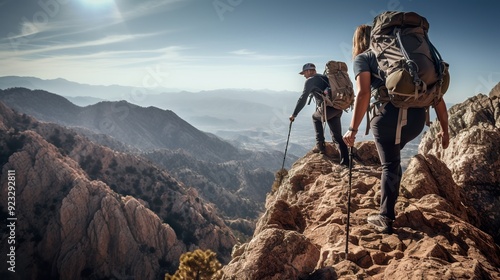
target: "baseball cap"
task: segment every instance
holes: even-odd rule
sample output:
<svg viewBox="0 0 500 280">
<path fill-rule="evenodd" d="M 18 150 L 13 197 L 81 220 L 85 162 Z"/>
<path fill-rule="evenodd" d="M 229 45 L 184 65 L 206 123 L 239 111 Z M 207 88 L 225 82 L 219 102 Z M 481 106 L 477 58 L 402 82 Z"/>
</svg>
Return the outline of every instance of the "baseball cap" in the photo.
<svg viewBox="0 0 500 280">
<path fill-rule="evenodd" d="M 315 71 L 315 65 L 312 63 L 306 63 L 303 67 L 301 72 L 298 74 L 301 74 L 302 75 L 304 71 L 314 69 Z"/>
</svg>

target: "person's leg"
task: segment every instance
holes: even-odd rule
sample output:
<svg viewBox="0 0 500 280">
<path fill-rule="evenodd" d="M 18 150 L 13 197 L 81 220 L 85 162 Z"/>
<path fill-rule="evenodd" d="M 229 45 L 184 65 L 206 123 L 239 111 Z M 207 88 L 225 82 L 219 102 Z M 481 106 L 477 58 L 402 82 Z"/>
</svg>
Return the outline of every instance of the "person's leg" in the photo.
<svg viewBox="0 0 500 280">
<path fill-rule="evenodd" d="M 392 104 L 388 104 L 371 120 L 371 125 L 377 148 L 382 166 L 381 187 L 380 216 L 376 217 L 369 217 L 369 221 L 373 224 L 386 225 L 387 232 L 392 232 L 392 220 L 395 220 L 395 205 L 398 197 L 402 174 L 400 153 L 405 144 L 412 140 L 420 134 L 423 128 L 425 121 L 425 110 L 421 108 L 419 109 L 408 109 L 407 124 L 402 127 L 401 138 L 401 143 L 396 145 L 395 140 L 399 109 L 395 108 Z"/>
<path fill-rule="evenodd" d="M 395 205 L 398 197 L 402 171 L 400 164 L 400 153 L 399 144 L 395 146 L 394 142 L 383 142 L 376 138 L 375 142 L 378 150 L 382 166 L 381 187 L 380 214 L 392 220 L 395 220 Z M 379 130 L 380 133 L 384 133 L 384 130 Z"/>
<path fill-rule="evenodd" d="M 425 125 L 425 108 L 409 108 L 407 115 L 407 125 L 403 126 L 402 128 L 400 145 L 401 151 L 406 144 L 414 139 L 419 136 L 423 129 Z"/>
<path fill-rule="evenodd" d="M 316 145 L 316 149 L 315 147 L 314 152 L 318 152 L 325 153 L 325 142 L 323 124 L 321 114 L 317 109 L 312 116 L 313 123 L 315 131 Z"/>
<path fill-rule="evenodd" d="M 332 139 L 336 147 L 339 151 L 340 157 L 340 164 L 347 166 L 349 165 L 349 155 L 347 146 L 343 140 L 341 122 L 342 110 L 332 108 L 328 108 L 329 110 L 328 118 L 329 116 L 328 123 Z"/>
<path fill-rule="evenodd" d="M 386 232 L 392 231 L 392 222 L 395 218 L 395 206 L 398 196 L 401 177 L 400 156 L 400 145 L 395 145 L 395 139 L 397 120 L 399 110 L 388 103 L 371 121 L 371 126 L 382 167 L 381 184 L 380 215 L 377 215 L 368 217 L 368 221 Z"/>
</svg>

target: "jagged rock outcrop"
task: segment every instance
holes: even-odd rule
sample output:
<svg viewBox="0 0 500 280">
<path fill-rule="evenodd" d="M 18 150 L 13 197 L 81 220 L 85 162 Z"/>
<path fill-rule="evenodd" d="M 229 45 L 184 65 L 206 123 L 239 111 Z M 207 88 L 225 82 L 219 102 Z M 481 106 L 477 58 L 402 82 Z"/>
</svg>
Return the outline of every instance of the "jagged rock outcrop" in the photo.
<svg viewBox="0 0 500 280">
<path fill-rule="evenodd" d="M 436 141 L 439 130 L 436 125 L 431 127 L 429 131 L 423 138 L 418 153 L 435 155 L 438 159 L 446 164 L 451 171 L 453 179 L 464 194 L 469 203 L 477 212 L 481 213 L 478 226 L 485 231 L 493 236 L 497 244 L 500 244 L 500 150 L 497 145 L 500 141 L 500 82 L 488 95 L 480 94 L 470 98 L 463 103 L 454 106 L 449 109 L 449 117 L 450 137 L 454 138 L 448 149 L 442 150 Z"/>
<path fill-rule="evenodd" d="M 80 170 L 77 163 L 60 155 L 54 147 L 45 141 L 36 133 L 29 131 L 20 133 L 24 140 L 22 149 L 12 154 L 7 162 L 3 167 L 2 174 L 7 174 L 7 170 L 16 170 L 16 208 L 13 213 L 17 220 L 15 231 L 16 241 L 16 273 L 4 272 L 4 279 L 72 279 L 113 277 L 117 278 L 132 277 L 139 279 L 158 279 L 162 271 L 171 270 L 179 256 L 187 249 L 177 237 L 173 229 L 163 222 L 152 212 L 132 197 L 124 197 L 114 192 L 102 182 L 89 180 L 84 172 Z M 7 183 L 6 176 L 2 176 L 2 213 L 8 209 L 5 196 Z M 7 252 L 7 242 L 2 242 L 2 251 Z M 6 257 L 3 253 L 0 259 L 6 264 Z"/>
<path fill-rule="evenodd" d="M 5 265 L 0 273 L 0 278 L 6 279 L 162 279 L 165 273 L 175 271 L 181 254 L 196 248 L 210 249 L 218 253 L 221 262 L 227 262 L 236 238 L 220 217 L 211 204 L 199 198 L 196 190 L 184 186 L 154 165 L 139 157 L 116 152 L 91 142 L 72 131 L 54 124 L 40 123 L 28 116 L 17 114 L 0 102 L 0 160 L 1 172 L 0 215 L 5 220 L 13 215 L 17 219 L 15 231 L 16 253 L 15 274 L 8 271 Z M 15 170 L 15 210 L 8 208 L 8 170 Z M 7 241 L 12 232 L 3 232 L 0 239 L 0 251 L 8 252 L 10 245 Z M 4 265 L 9 257 L 2 253 L 0 260 Z"/>
<path fill-rule="evenodd" d="M 381 171 L 376 154 L 376 148 L 372 142 L 357 143 L 355 149 L 355 165 L 353 169 L 350 212 L 350 232 L 348 242 L 349 253 L 345 255 L 349 171 L 338 167 L 338 153 L 329 145 L 326 156 L 310 152 L 293 164 L 278 189 L 266 198 L 266 211 L 259 221 L 252 240 L 235 248 L 231 262 L 223 268 L 224 279 L 444 279 L 500 279 L 500 249 L 491 234 L 480 229 L 484 219 L 483 210 L 496 210 L 487 202 L 497 200 L 499 196 L 492 192 L 483 192 L 480 197 L 486 204 L 474 200 L 478 192 L 471 196 L 469 188 L 461 187 L 464 181 L 477 182 L 476 186 L 484 186 L 485 174 L 498 176 L 498 149 L 494 150 L 492 141 L 476 141 L 473 148 L 467 148 L 465 137 L 461 137 L 456 128 L 464 122 L 455 118 L 454 110 L 468 111 L 472 104 L 467 102 L 450 110 L 451 143 L 449 149 L 442 151 L 427 138 L 436 132 L 436 123 L 431 128 L 429 134 L 425 136 L 420 148 L 421 153 L 412 158 L 403 175 L 399 197 L 396 207 L 397 217 L 394 223 L 395 230 L 393 234 L 381 234 L 367 224 L 366 217 L 370 214 L 377 213 L 379 208 Z M 482 134 L 496 140 L 492 135 L 499 132 L 494 123 L 483 124 L 475 129 L 464 126 L 463 132 L 477 137 Z M 498 109 L 486 109 L 484 119 L 493 120 L 492 115 L 498 116 Z M 498 193 L 498 178 L 488 185 Z M 477 151 L 488 151 L 490 157 L 485 157 Z M 489 222 L 500 220 L 494 216 L 489 216 Z M 463 112 L 463 117 L 480 118 Z M 464 158 L 473 166 L 465 166 Z M 483 170 L 487 172 L 469 173 L 475 170 Z"/>
</svg>

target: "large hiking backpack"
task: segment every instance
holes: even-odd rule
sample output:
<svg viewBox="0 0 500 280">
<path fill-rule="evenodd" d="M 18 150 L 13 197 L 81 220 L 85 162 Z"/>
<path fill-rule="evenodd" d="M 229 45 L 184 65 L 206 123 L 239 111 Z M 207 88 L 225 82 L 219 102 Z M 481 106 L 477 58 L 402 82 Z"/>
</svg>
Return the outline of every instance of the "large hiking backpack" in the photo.
<svg viewBox="0 0 500 280">
<path fill-rule="evenodd" d="M 429 106 L 436 106 L 449 87 L 448 63 L 444 62 L 439 53 L 429 39 L 428 34 L 429 24 L 426 18 L 421 16 L 414 12 L 387 11 L 380 14 L 374 18 L 371 34 L 370 49 L 376 55 L 379 68 L 379 75 L 385 82 L 386 87 L 376 91 L 375 98 L 382 103 L 389 102 L 400 109 L 396 139 L 396 144 L 399 143 L 402 126 L 406 125 L 407 108 L 427 108 L 427 117 L 426 122 L 429 126 Z"/>
<path fill-rule="evenodd" d="M 326 63 L 324 74 L 328 77 L 328 81 L 330 86 L 329 89 L 325 90 L 323 100 L 326 105 L 334 108 L 342 110 L 346 110 L 353 107 L 354 99 L 354 91 L 352 82 L 348 74 L 348 68 L 345 62 L 335 61 L 331 60 Z"/>
</svg>

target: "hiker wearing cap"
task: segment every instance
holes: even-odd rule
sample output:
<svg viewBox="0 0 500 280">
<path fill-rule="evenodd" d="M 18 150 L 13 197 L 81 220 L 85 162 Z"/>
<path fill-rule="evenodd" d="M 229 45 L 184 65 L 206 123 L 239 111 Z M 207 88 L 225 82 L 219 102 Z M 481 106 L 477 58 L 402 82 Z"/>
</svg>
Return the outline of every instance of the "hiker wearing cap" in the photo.
<svg viewBox="0 0 500 280">
<path fill-rule="evenodd" d="M 380 209 L 379 214 L 369 216 L 367 220 L 369 224 L 373 225 L 383 233 L 392 233 L 392 224 L 395 219 L 395 205 L 398 197 L 402 173 L 401 164 L 401 151 L 407 143 L 414 139 L 422 132 L 426 119 L 425 108 L 408 108 L 406 125 L 402 128 L 399 143 L 395 142 L 397 132 L 399 109 L 390 102 L 378 104 L 378 111 L 370 123 L 382 166 Z M 371 26 L 367 25 L 361 25 L 356 29 L 353 39 L 353 69 L 357 88 L 357 92 L 350 126 L 343 138 L 346 144 L 351 148 L 354 144 L 356 135 L 360 124 L 370 104 L 371 93 L 386 85 L 384 81 L 379 78 L 377 59 L 374 53 L 369 50 Z M 443 99 L 434 107 L 441 127 L 442 148 L 447 148 L 449 143 L 447 110 Z"/>
<path fill-rule="evenodd" d="M 323 154 L 326 152 L 323 124 L 323 120 L 327 122 L 330 129 L 330 133 L 333 141 L 340 153 L 340 164 L 348 167 L 349 161 L 348 149 L 342 138 L 341 125 L 341 118 L 343 111 L 332 107 L 326 107 L 326 113 L 320 108 L 323 101 L 321 97 L 325 89 L 329 87 L 328 78 L 324 75 L 316 73 L 316 66 L 312 63 L 306 63 L 299 74 L 303 75 L 306 79 L 303 92 L 299 98 L 293 113 L 289 118 L 292 123 L 298 114 L 304 107 L 309 96 L 314 96 L 317 106 L 315 111 L 312 116 L 314 127 L 316 134 L 316 147 L 312 150 L 315 152 L 319 152 Z M 323 119 L 326 114 L 326 120 Z"/>
</svg>

